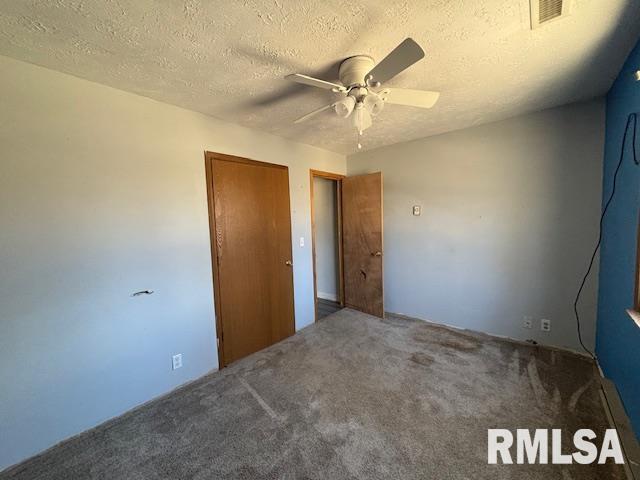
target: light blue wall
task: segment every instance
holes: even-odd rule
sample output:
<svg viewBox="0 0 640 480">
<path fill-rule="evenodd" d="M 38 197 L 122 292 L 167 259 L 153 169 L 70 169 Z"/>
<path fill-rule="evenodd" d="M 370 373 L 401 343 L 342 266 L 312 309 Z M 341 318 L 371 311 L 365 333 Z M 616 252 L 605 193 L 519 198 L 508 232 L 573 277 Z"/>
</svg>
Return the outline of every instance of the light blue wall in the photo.
<svg viewBox="0 0 640 480">
<path fill-rule="evenodd" d="M 465 328 L 579 350 L 572 303 L 597 233 L 600 206 L 604 133 L 604 100 L 600 99 L 521 116 L 507 120 L 348 156 L 348 174 L 382 171 L 384 178 L 384 256 L 385 306 L 389 311 Z M 594 342 L 598 275 L 594 275 L 587 286 L 581 305 L 586 343 L 593 348 Z M 552 331 L 543 333 L 539 327 L 541 318 L 552 319 Z M 534 318 L 534 329 L 523 329 L 524 316 Z M 422 205 L 422 216 L 412 216 L 412 205 Z"/>
<path fill-rule="evenodd" d="M 633 303 L 638 217 L 640 201 L 640 168 L 634 164 L 631 152 L 631 133 L 630 129 L 622 168 L 619 174 L 615 196 L 604 222 L 603 240 L 600 258 L 600 285 L 597 332 L 597 354 L 604 373 L 615 382 L 634 427 L 636 434 L 640 436 L 640 329 L 625 312 Z M 603 202 L 611 193 L 614 171 L 619 160 L 624 130 L 629 113 L 640 112 L 640 83 L 635 81 L 634 72 L 640 68 L 640 42 L 631 53 L 613 86 L 607 96 L 605 157 L 604 161 Z"/>
<path fill-rule="evenodd" d="M 166 392 L 217 367 L 208 218 L 203 150 L 219 151 L 289 166 L 292 219 L 296 328 L 302 328 L 314 321 L 313 282 L 310 240 L 300 247 L 298 238 L 311 236 L 309 168 L 345 173 L 344 156 L 230 124 L 206 116 L 0 56 L 0 290 L 0 470 L 60 441 Z M 171 355 L 183 353 L 183 368 L 171 371 Z M 154 295 L 131 298 L 132 291 L 154 289 Z"/>
<path fill-rule="evenodd" d="M 337 214 L 336 181 L 320 177 L 314 177 L 314 203 L 316 270 L 317 293 L 320 298 L 326 298 L 332 300 L 337 300 L 339 279 L 338 278 L 338 253 L 337 244 L 338 240 L 337 221 Z"/>
</svg>

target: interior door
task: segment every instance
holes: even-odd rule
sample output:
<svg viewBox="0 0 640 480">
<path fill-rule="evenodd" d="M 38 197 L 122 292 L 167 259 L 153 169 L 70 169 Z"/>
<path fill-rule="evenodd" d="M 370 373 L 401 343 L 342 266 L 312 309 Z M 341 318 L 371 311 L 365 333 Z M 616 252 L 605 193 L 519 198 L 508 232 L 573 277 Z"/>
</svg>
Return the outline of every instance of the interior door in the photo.
<svg viewBox="0 0 640 480">
<path fill-rule="evenodd" d="M 382 173 L 377 173 L 347 177 L 342 180 L 342 200 L 344 275 L 344 293 L 346 306 L 380 317 L 384 317 L 383 262 L 383 200 Z"/>
<path fill-rule="evenodd" d="M 224 155 L 207 153 L 209 187 L 213 246 L 214 274 L 220 362 L 223 366 L 286 338 L 294 333 L 294 316 L 291 227 L 288 171 L 287 167 L 270 164 Z"/>
</svg>

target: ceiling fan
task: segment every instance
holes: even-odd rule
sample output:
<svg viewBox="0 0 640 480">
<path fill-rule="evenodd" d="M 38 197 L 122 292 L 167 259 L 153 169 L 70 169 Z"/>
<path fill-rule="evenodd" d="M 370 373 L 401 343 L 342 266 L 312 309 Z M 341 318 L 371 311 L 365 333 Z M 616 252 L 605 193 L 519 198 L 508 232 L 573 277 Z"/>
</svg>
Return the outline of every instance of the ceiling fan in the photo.
<svg viewBox="0 0 640 480">
<path fill-rule="evenodd" d="M 371 56 L 363 55 L 353 56 L 340 63 L 339 74 L 340 83 L 334 83 L 297 73 L 288 75 L 284 78 L 297 83 L 329 90 L 341 96 L 338 100 L 313 111 L 297 119 L 294 123 L 303 122 L 326 110 L 333 108 L 338 116 L 345 118 L 351 117 L 354 126 L 359 136 L 372 125 L 372 117 L 381 112 L 385 103 L 426 108 L 431 108 L 439 98 L 440 93 L 413 89 L 383 88 L 381 85 L 423 58 L 425 54 L 421 47 L 410 37 L 402 42 L 377 65 Z M 360 142 L 357 148 L 361 148 Z"/>
</svg>

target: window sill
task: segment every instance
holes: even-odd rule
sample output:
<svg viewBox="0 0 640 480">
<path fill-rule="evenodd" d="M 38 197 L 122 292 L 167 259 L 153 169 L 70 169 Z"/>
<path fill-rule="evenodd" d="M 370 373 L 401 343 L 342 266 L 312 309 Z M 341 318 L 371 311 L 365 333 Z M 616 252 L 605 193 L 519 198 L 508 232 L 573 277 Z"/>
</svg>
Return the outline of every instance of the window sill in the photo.
<svg viewBox="0 0 640 480">
<path fill-rule="evenodd" d="M 629 315 L 634 321 L 639 328 L 640 326 L 640 312 L 634 310 L 628 309 L 626 310 Z"/>
</svg>

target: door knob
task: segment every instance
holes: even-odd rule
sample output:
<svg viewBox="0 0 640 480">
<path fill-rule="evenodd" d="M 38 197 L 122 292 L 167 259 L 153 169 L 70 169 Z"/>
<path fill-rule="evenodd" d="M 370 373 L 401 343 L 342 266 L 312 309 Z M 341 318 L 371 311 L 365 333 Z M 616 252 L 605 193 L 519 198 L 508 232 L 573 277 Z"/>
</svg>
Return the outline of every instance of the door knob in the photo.
<svg viewBox="0 0 640 480">
<path fill-rule="evenodd" d="M 378 257 L 382 256 L 382 252 L 378 251 L 375 252 L 370 255 L 377 257 Z"/>
<path fill-rule="evenodd" d="M 285 260 L 285 265 L 290 266 L 294 265 L 293 264 L 292 261 L 288 260 L 286 262 Z"/>
</svg>

